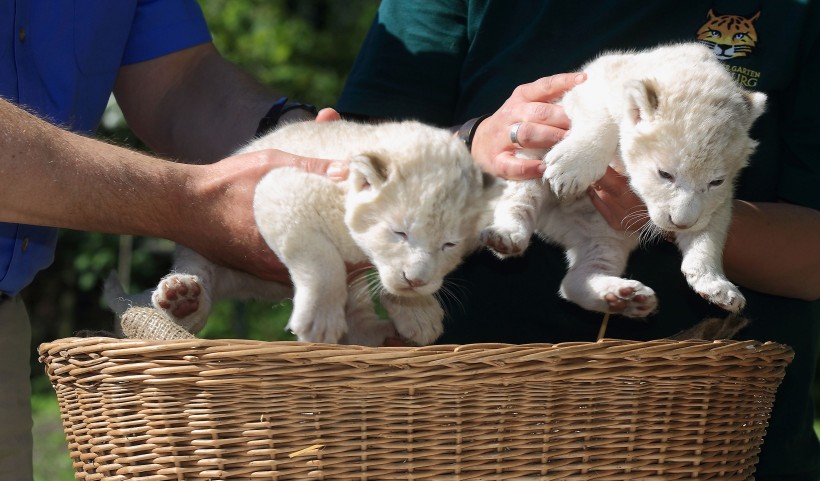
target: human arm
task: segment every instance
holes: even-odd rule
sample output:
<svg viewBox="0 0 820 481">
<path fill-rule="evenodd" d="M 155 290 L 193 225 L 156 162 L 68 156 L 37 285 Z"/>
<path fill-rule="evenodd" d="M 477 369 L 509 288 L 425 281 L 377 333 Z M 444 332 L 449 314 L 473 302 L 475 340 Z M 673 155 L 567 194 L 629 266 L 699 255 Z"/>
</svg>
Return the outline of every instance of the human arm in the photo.
<svg viewBox="0 0 820 481">
<path fill-rule="evenodd" d="M 724 268 L 729 279 L 745 287 L 769 294 L 806 300 L 817 300 L 820 296 L 820 212 L 810 208 L 782 202 L 752 202 L 734 200 L 732 221 L 724 250 Z M 625 178 L 610 169 L 588 192 L 593 204 L 614 229 L 636 232 L 646 220 L 645 215 L 642 221 L 623 221 L 632 215 L 645 209 L 641 200 L 630 190 Z"/>
<path fill-rule="evenodd" d="M 212 43 L 205 43 L 150 60 L 125 66 L 120 69 L 115 88 L 115 95 L 129 125 L 138 137 L 156 152 L 189 163 L 207 164 L 226 157 L 252 138 L 260 121 L 280 95 L 256 81 L 238 67 L 221 56 Z M 225 216 L 223 220 L 212 227 L 199 223 L 198 230 L 176 241 L 192 248 L 211 261 L 248 272 L 267 279 L 286 280 L 287 276 L 283 266 L 263 241 L 252 218 L 251 203 L 253 188 L 262 173 L 253 170 L 244 155 L 239 160 L 229 159 L 203 171 L 217 177 L 208 182 L 215 190 L 208 195 L 213 199 L 202 208 L 212 209 L 214 217 Z M 310 170 L 324 171 L 328 162 L 304 163 L 301 159 L 287 154 L 266 152 L 252 156 L 259 164 L 262 171 L 267 171 L 269 164 L 286 165 L 295 162 Z M 311 119 L 312 115 L 302 109 L 293 109 L 280 116 L 280 122 Z M 323 109 L 317 117 L 318 121 L 336 120 L 340 116 L 331 109 Z M 224 187 L 227 196 L 219 193 L 219 187 Z M 223 232 L 229 226 L 233 232 Z"/>
<path fill-rule="evenodd" d="M 301 157 L 277 151 L 266 151 L 235 156 L 213 164 L 199 166 L 167 161 L 68 132 L 43 121 L 4 100 L 0 100 L 0 172 L 4 181 L 4 188 L 0 190 L 0 221 L 22 223 L 119 234 L 145 235 L 166 238 L 190 247 L 217 263 L 246 270 L 265 279 L 288 281 L 287 273 L 258 234 L 252 214 L 253 189 L 259 179 L 273 167 L 295 165 L 317 173 L 327 173 L 330 165 L 334 166 L 330 173 L 344 178 L 346 167 L 342 164 Z"/>
<path fill-rule="evenodd" d="M 820 211 L 792 204 L 775 202 L 747 202 L 735 199 L 733 207 L 733 218 L 724 253 L 724 266 L 728 277 L 739 284 L 765 293 L 806 300 L 820 300 Z"/>
<path fill-rule="evenodd" d="M 212 43 L 205 43 L 150 60 L 125 66 L 120 69 L 114 89 L 115 96 L 130 127 L 140 139 L 155 152 L 192 163 L 208 163 L 224 158 L 251 139 L 261 119 L 280 95 L 259 83 L 238 67 L 221 56 Z M 281 120 L 305 120 L 313 117 L 307 111 L 296 109 L 285 114 Z"/>
</svg>

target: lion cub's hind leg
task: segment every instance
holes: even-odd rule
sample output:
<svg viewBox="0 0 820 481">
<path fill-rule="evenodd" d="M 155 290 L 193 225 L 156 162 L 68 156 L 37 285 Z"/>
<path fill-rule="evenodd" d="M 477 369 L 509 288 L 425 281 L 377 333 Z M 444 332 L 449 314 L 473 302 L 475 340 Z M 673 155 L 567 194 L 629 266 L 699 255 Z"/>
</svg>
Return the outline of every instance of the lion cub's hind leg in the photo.
<svg viewBox="0 0 820 481">
<path fill-rule="evenodd" d="M 173 272 L 162 279 L 151 294 L 151 302 L 155 308 L 166 314 L 169 318 L 192 334 L 196 334 L 205 326 L 211 311 L 213 303 L 223 299 L 238 299 L 281 300 L 292 296 L 292 288 L 275 282 L 265 281 L 244 272 L 238 271 L 214 264 L 191 249 L 179 246 L 176 251 Z"/>
<path fill-rule="evenodd" d="M 571 247 L 567 249 L 567 258 L 569 262 L 569 269 L 561 284 L 560 293 L 565 299 L 574 302 L 588 310 L 616 313 L 629 317 L 638 318 L 646 317 L 657 308 L 657 299 L 653 290 L 639 281 L 620 277 L 625 269 L 633 241 L 614 235 L 587 237 L 578 241 Z"/>
</svg>

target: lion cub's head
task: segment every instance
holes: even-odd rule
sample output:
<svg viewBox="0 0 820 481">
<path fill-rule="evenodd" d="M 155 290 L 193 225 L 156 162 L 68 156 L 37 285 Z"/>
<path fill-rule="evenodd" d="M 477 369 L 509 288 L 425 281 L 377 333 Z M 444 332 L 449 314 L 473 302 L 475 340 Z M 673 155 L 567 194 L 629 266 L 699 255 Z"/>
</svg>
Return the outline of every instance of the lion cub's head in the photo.
<svg viewBox="0 0 820 481">
<path fill-rule="evenodd" d="M 477 244 L 479 216 L 486 207 L 484 178 L 465 146 L 446 131 L 414 122 L 403 122 L 394 124 L 382 124 L 375 132 L 371 148 L 351 160 L 345 219 L 355 241 L 369 257 L 378 271 L 383 287 L 392 294 L 402 296 L 426 295 L 436 292 L 442 285 L 444 276 L 454 269 Z"/>
<path fill-rule="evenodd" d="M 733 184 L 738 173 L 746 165 L 757 143 L 748 136 L 751 125 L 764 111 L 766 96 L 761 93 L 746 91 L 736 84 L 726 70 L 707 50 L 703 49 L 703 57 L 694 63 L 689 78 L 655 78 L 626 82 L 627 108 L 620 129 L 622 158 L 633 189 L 645 201 L 651 221 L 663 230 L 674 232 L 703 230 L 719 207 L 729 202 L 733 195 Z"/>
</svg>

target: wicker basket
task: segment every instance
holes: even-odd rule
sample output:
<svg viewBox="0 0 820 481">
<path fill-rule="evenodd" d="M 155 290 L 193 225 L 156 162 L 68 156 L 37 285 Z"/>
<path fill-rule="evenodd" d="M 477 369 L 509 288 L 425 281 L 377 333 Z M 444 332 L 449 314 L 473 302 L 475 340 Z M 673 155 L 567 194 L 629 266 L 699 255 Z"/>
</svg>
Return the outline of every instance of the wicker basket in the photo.
<svg viewBox="0 0 820 481">
<path fill-rule="evenodd" d="M 749 341 L 604 341 L 547 345 L 473 345 L 414 348 L 377 348 L 238 340 L 124 340 L 100 337 L 64 339 L 40 345 L 41 359 L 57 393 L 77 480 L 437 480 L 753 480 L 753 475 L 776 390 L 793 355 L 789 346 Z"/>
</svg>

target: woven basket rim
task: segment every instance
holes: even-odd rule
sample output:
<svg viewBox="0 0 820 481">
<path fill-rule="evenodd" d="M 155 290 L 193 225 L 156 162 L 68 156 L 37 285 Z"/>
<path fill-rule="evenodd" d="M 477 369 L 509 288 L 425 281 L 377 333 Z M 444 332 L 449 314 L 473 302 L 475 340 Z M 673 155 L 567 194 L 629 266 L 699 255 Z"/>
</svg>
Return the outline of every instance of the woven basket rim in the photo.
<svg viewBox="0 0 820 481">
<path fill-rule="evenodd" d="M 311 343 L 296 341 L 268 341 L 241 339 L 200 339 L 166 340 L 124 339 L 99 337 L 68 337 L 40 344 L 38 351 L 42 357 L 69 349 L 73 354 L 94 353 L 102 356 L 115 357 L 143 354 L 160 355 L 164 352 L 196 354 L 201 360 L 224 358 L 241 359 L 246 357 L 275 356 L 282 358 L 297 358 L 304 363 L 358 363 L 396 365 L 429 365 L 439 363 L 494 363 L 494 355 L 503 355 L 504 363 L 510 363 L 510 352 L 516 353 L 516 362 L 550 362 L 577 358 L 603 360 L 612 359 L 644 361 L 657 359 L 679 361 L 690 359 L 733 359 L 754 357 L 766 362 L 789 364 L 795 355 L 791 346 L 771 341 L 737 340 L 679 340 L 663 339 L 644 341 L 605 338 L 597 341 L 580 342 L 512 344 L 501 343 L 445 344 L 416 347 L 370 347 L 350 345 Z"/>
</svg>

